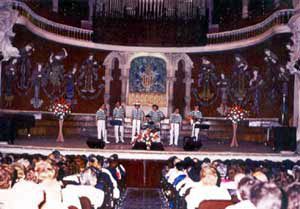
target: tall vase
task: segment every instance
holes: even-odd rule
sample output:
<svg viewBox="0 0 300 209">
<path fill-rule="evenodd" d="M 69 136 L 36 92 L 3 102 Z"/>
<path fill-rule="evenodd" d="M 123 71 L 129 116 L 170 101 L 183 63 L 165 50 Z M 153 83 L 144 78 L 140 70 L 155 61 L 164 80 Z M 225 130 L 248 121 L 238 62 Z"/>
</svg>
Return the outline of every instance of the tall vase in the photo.
<svg viewBox="0 0 300 209">
<path fill-rule="evenodd" d="M 58 136 L 56 141 L 59 142 L 64 142 L 63 131 L 63 124 L 64 120 L 63 119 L 59 119 L 59 129 Z"/>
<path fill-rule="evenodd" d="M 238 124 L 236 123 L 232 123 L 233 133 L 232 140 L 230 146 L 232 147 L 236 147 L 234 146 L 238 147 L 237 138 L 237 130 Z"/>
</svg>

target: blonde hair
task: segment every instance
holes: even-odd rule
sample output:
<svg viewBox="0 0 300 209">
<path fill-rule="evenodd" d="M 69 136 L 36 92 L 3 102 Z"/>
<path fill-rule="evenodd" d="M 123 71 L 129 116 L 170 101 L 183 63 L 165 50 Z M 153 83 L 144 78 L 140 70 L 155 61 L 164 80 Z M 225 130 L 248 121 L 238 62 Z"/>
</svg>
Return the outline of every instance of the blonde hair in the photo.
<svg viewBox="0 0 300 209">
<path fill-rule="evenodd" d="M 41 160 L 42 161 L 37 162 L 35 166 L 35 171 L 37 175 L 37 177 L 39 181 L 43 181 L 47 179 L 54 179 L 56 177 L 56 173 L 57 174 L 55 169 L 49 162 Z"/>
<path fill-rule="evenodd" d="M 217 184 L 218 176 L 217 177 L 217 172 L 215 168 L 209 165 L 202 167 L 201 172 L 200 170 L 200 174 L 201 180 L 200 180 L 204 186 L 213 186 Z"/>
</svg>

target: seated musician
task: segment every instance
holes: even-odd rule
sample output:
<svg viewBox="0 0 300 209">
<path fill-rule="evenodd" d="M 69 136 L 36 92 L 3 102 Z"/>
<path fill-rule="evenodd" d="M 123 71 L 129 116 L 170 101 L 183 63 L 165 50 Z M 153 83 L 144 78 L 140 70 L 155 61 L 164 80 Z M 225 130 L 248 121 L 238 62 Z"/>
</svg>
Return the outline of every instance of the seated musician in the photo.
<svg viewBox="0 0 300 209">
<path fill-rule="evenodd" d="M 198 141 L 200 129 L 200 126 L 202 118 L 202 114 L 200 110 L 199 109 L 199 105 L 195 105 L 194 108 L 194 110 L 190 112 L 189 117 L 192 127 L 192 132 L 191 137 L 195 138 L 196 141 Z"/>
<path fill-rule="evenodd" d="M 162 111 L 160 110 L 159 109 L 158 105 L 154 104 L 153 106 L 152 104 L 152 109 L 148 114 L 150 117 L 152 122 L 154 122 L 155 126 L 159 129 L 160 129 L 161 125 L 161 121 L 164 120 L 165 117 Z M 159 135 L 159 130 L 158 132 Z"/>
</svg>

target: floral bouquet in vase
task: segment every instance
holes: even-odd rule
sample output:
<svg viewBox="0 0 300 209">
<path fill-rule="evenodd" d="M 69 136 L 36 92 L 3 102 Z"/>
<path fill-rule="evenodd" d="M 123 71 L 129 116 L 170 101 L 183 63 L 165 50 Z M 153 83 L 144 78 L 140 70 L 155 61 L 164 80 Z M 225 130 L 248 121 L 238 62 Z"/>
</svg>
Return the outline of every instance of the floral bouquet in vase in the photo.
<svg viewBox="0 0 300 209">
<path fill-rule="evenodd" d="M 231 120 L 233 124 L 234 123 L 237 123 L 241 121 L 246 117 L 247 113 L 248 112 L 241 107 L 237 105 L 236 105 L 230 108 L 229 109 L 227 115 L 227 119 Z"/>
<path fill-rule="evenodd" d="M 50 106 L 49 111 L 53 112 L 55 116 L 59 119 L 59 131 L 57 139 L 57 142 L 64 142 L 63 131 L 62 132 L 63 126 L 63 122 L 65 117 L 71 114 L 71 108 L 69 104 L 68 104 L 64 98 L 62 98 L 57 100 Z"/>
<path fill-rule="evenodd" d="M 68 104 L 64 98 L 56 100 L 51 106 L 50 105 L 49 111 L 53 112 L 56 117 L 60 120 L 63 120 L 64 118 L 70 114 L 71 114 L 71 108 L 69 104 Z"/>
<path fill-rule="evenodd" d="M 227 119 L 231 120 L 233 129 L 233 133 L 232 140 L 230 146 L 231 147 L 238 147 L 237 136 L 237 126 L 240 121 L 244 120 L 248 112 L 241 107 L 237 105 L 235 105 L 229 109 L 227 115 Z"/>
</svg>

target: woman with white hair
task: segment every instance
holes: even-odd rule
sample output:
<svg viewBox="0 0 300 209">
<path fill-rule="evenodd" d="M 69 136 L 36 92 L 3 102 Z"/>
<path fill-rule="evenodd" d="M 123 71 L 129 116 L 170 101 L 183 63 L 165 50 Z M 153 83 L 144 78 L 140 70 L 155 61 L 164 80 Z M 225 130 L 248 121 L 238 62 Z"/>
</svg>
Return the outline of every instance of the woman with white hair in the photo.
<svg viewBox="0 0 300 209">
<path fill-rule="evenodd" d="M 41 161 L 37 162 L 35 167 L 35 171 L 37 175 L 37 180 L 38 178 L 40 188 L 44 191 L 45 197 L 45 202 L 42 206 L 41 209 L 60 209 L 64 208 L 62 202 L 62 193 L 61 184 L 60 182 L 56 180 L 57 172 L 56 170 L 49 162 L 45 161 Z"/>
</svg>

